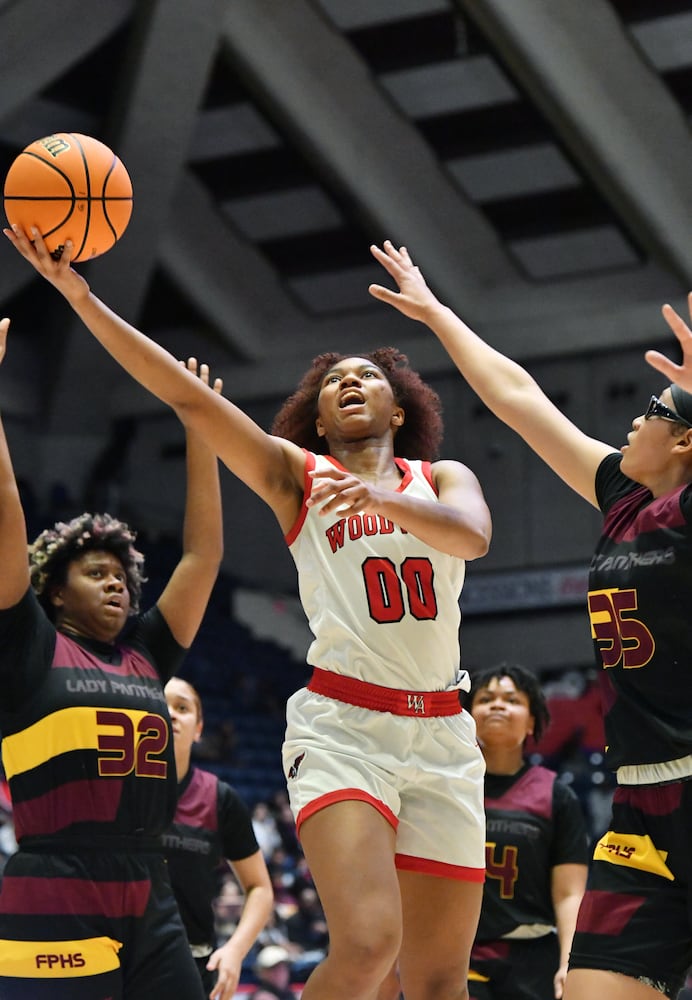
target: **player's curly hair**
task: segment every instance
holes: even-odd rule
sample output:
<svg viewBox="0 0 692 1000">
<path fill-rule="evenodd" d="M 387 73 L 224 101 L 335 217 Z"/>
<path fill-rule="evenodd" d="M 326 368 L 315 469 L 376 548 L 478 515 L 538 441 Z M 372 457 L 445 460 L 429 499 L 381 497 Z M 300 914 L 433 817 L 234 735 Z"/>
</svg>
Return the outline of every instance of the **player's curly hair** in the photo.
<svg viewBox="0 0 692 1000">
<path fill-rule="evenodd" d="M 488 686 L 492 680 L 507 677 L 511 679 L 517 690 L 525 694 L 529 701 L 529 710 L 534 719 L 533 740 L 538 743 L 550 723 L 550 714 L 545 696 L 535 673 L 516 663 L 502 662 L 496 665 L 471 674 L 471 689 L 464 697 L 465 706 L 471 711 L 475 694 L 480 690 Z"/>
<path fill-rule="evenodd" d="M 317 434 L 318 399 L 324 375 L 337 363 L 351 357 L 361 357 L 375 364 L 387 378 L 392 388 L 396 404 L 405 410 L 405 421 L 396 434 L 396 455 L 405 458 L 432 461 L 437 458 L 443 434 L 442 406 L 439 396 L 409 365 L 408 357 L 393 347 L 384 347 L 357 355 L 328 352 L 314 358 L 309 369 L 302 378 L 297 389 L 284 403 L 273 421 L 271 432 L 315 453 L 327 453 L 329 446 L 325 438 Z"/>
<path fill-rule="evenodd" d="M 29 547 L 29 560 L 31 584 L 42 606 L 52 621 L 54 616 L 54 608 L 50 600 L 51 590 L 65 582 L 69 563 L 89 550 L 103 550 L 115 555 L 124 567 L 130 599 L 130 614 L 136 614 L 139 610 L 142 587 L 145 578 L 143 574 L 144 557 L 134 546 L 136 535 L 127 525 L 108 514 L 96 514 L 84 513 L 68 522 L 57 522 L 54 526 L 43 531 Z"/>
</svg>

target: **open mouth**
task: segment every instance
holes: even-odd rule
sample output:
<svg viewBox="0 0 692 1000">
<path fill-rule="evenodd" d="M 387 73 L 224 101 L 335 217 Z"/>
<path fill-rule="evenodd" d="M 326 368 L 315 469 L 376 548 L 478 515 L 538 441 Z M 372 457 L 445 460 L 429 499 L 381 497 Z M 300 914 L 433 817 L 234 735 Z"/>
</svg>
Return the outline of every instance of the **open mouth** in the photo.
<svg viewBox="0 0 692 1000">
<path fill-rule="evenodd" d="M 362 405 L 364 402 L 364 398 L 362 394 L 356 390 L 351 389 L 345 391 L 342 395 L 339 401 L 339 408 L 343 409 L 353 405 Z"/>
</svg>

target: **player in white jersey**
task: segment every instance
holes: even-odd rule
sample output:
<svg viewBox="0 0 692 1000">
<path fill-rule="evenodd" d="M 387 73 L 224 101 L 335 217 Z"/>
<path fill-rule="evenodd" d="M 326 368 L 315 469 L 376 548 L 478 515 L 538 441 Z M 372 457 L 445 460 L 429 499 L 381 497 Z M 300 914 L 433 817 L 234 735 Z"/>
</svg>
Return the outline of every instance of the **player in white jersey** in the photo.
<svg viewBox="0 0 692 1000">
<path fill-rule="evenodd" d="M 386 517 L 364 513 L 324 520 L 314 508 L 308 508 L 287 540 L 298 570 L 302 604 L 315 637 L 307 656 L 310 665 L 373 683 L 417 690 L 444 690 L 457 684 L 460 661 L 458 635 L 460 620 L 459 596 L 465 577 L 465 561 L 424 544 Z M 397 488 L 401 495 L 431 503 L 438 502 L 429 462 L 397 460 L 401 481 Z M 327 472 L 335 467 L 333 459 L 308 454 L 308 466 Z"/>
<path fill-rule="evenodd" d="M 325 354 L 317 358 L 267 434 L 237 407 L 201 384 L 166 351 L 106 308 L 69 264 L 73 249 L 68 243 L 59 261 L 52 260 L 38 232 L 5 231 L 17 250 L 59 290 L 92 333 L 133 376 L 176 411 L 182 421 L 202 433 L 228 467 L 271 507 L 297 561 L 301 594 L 316 639 L 309 654 L 314 670 L 310 684 L 290 699 L 284 760 L 304 851 L 327 917 L 330 942 L 328 957 L 310 974 L 302 1000 L 372 1000 L 398 957 L 406 1000 L 467 1000 L 468 958 L 480 911 L 484 873 L 483 764 L 472 721 L 459 705 L 458 599 L 466 560 L 485 555 L 491 535 L 490 515 L 475 475 L 460 462 L 435 460 L 442 429 L 438 397 L 391 347 L 358 356 Z"/>
</svg>

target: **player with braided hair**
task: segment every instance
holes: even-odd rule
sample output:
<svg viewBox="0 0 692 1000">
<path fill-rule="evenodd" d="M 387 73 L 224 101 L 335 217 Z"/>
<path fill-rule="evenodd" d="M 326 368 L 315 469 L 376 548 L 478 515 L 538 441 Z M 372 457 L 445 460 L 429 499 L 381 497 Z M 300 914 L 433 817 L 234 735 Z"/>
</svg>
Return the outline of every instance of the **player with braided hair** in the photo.
<svg viewBox="0 0 692 1000">
<path fill-rule="evenodd" d="M 202 1000 L 204 993 L 171 888 L 160 839 L 174 815 L 177 786 L 173 739 L 162 685 L 176 672 L 200 625 L 222 555 L 221 506 L 217 458 L 195 433 L 187 431 L 187 494 L 182 557 L 154 607 L 140 613 L 143 561 L 129 526 L 107 514 L 85 514 L 45 530 L 27 550 L 25 521 L 5 436 L 0 423 L 0 725 L 3 761 L 13 802 L 18 851 L 7 861 L 0 893 L 0 997 L 7 1000 L 134 1000 L 171 995 L 184 1000 Z M 0 321 L 0 362 L 4 353 L 9 320 Z M 203 365 L 195 381 L 208 393 L 208 370 Z M 197 363 L 190 359 L 188 376 L 197 375 Z"/>
</svg>

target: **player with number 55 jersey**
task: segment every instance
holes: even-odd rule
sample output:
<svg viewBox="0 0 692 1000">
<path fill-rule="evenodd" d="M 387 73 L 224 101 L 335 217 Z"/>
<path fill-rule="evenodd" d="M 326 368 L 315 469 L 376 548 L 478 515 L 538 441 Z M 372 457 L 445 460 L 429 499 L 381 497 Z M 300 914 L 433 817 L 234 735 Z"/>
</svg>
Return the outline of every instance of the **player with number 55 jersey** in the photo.
<svg viewBox="0 0 692 1000">
<path fill-rule="evenodd" d="M 488 344 L 435 296 L 404 246 L 398 249 L 390 242 L 370 250 L 397 286 L 397 290 L 374 284 L 370 290 L 373 296 L 432 329 L 469 385 L 492 412 L 516 432 L 568 486 L 603 514 L 603 526 L 590 567 L 588 606 L 591 633 L 600 670 L 607 762 L 618 776 L 610 825 L 596 847 L 578 919 L 565 984 L 564 1000 L 660 1000 L 661 995 L 676 997 L 692 958 L 692 864 L 689 846 L 692 836 L 692 540 L 692 329 L 670 305 L 663 305 L 663 315 L 683 350 L 680 365 L 656 351 L 648 351 L 645 359 L 671 382 L 634 416 L 626 440 L 619 449 L 582 430 L 559 410 L 526 369 Z M 692 294 L 687 304 L 692 316 Z"/>
</svg>

